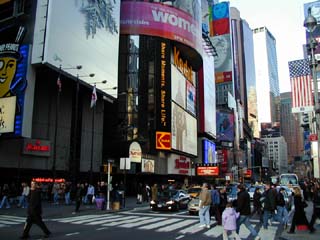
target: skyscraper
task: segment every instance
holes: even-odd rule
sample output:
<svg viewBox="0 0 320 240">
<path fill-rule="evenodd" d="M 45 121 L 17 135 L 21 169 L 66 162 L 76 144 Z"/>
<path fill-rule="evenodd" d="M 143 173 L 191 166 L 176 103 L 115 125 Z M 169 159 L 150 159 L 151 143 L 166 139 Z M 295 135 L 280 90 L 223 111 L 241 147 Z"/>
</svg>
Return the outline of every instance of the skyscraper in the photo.
<svg viewBox="0 0 320 240">
<path fill-rule="evenodd" d="M 258 113 L 258 123 L 260 128 L 261 123 L 268 122 L 274 123 L 279 121 L 279 116 L 277 102 L 279 99 L 279 89 L 278 68 L 277 59 L 276 44 L 276 40 L 266 27 L 262 27 L 253 29 L 254 47 L 254 53 L 256 73 L 256 81 Z"/>
</svg>

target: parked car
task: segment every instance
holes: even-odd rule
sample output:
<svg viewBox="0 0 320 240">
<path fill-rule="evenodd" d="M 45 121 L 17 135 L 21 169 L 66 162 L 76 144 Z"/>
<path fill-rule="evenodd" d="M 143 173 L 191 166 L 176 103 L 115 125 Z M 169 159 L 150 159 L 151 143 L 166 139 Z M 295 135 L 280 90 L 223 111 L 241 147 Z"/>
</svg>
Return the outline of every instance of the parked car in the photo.
<svg viewBox="0 0 320 240">
<path fill-rule="evenodd" d="M 188 211 L 190 215 L 194 215 L 198 214 L 199 210 L 199 197 L 194 197 L 196 198 L 193 198 L 189 201 L 188 206 Z"/>
<path fill-rule="evenodd" d="M 189 197 L 196 198 L 198 196 L 201 191 L 202 187 L 201 189 L 201 186 L 196 186 L 192 187 L 188 189 L 188 194 L 191 196 Z"/>
<path fill-rule="evenodd" d="M 150 207 L 153 211 L 162 210 L 173 211 L 177 211 L 180 209 L 186 209 L 188 205 L 188 203 L 191 199 L 190 195 L 185 191 L 183 190 L 179 190 L 171 189 L 173 190 L 167 189 L 169 190 L 160 191 L 158 194 L 158 199 L 157 201 L 153 201 L 153 199 L 150 203 Z"/>
</svg>

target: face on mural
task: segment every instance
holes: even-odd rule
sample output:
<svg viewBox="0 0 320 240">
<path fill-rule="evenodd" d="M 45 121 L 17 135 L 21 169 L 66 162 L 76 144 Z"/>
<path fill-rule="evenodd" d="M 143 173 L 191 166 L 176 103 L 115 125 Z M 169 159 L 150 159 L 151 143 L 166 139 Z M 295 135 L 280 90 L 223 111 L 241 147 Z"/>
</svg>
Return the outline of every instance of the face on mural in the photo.
<svg viewBox="0 0 320 240">
<path fill-rule="evenodd" d="M 14 78 L 16 70 L 17 63 L 17 59 L 13 57 L 9 57 L 5 56 L 7 57 L 0 57 L 0 97 L 2 97 L 9 96 L 10 88 L 11 83 Z"/>
</svg>

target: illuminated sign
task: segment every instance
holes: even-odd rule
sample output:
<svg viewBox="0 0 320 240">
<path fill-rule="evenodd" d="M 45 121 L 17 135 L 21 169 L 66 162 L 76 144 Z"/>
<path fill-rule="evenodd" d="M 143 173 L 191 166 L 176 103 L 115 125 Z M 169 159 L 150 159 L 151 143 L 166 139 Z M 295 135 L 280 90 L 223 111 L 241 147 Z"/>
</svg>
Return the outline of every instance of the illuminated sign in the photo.
<svg viewBox="0 0 320 240">
<path fill-rule="evenodd" d="M 141 163 L 141 161 L 142 151 L 139 143 L 137 142 L 133 142 L 130 144 L 129 151 L 129 157 L 132 163 L 133 162 Z"/>
<path fill-rule="evenodd" d="M 187 60 L 183 60 L 180 56 L 180 52 L 174 45 L 173 52 L 173 63 L 180 71 L 186 78 L 188 80 L 193 83 L 194 83 L 193 80 L 192 67 L 189 65 Z"/>
<path fill-rule="evenodd" d="M 251 169 L 247 169 L 246 171 L 245 169 L 243 173 L 245 178 L 251 178 L 252 174 L 252 170 Z"/>
<path fill-rule="evenodd" d="M 196 169 L 197 175 L 200 176 L 219 176 L 219 167 L 215 166 L 198 166 Z"/>
<path fill-rule="evenodd" d="M 170 132 L 171 130 L 171 77 L 170 70 L 171 72 L 170 57 L 170 41 L 166 40 L 159 40 L 157 44 L 157 49 L 156 51 L 160 54 L 157 54 L 159 57 L 156 62 L 156 70 L 157 68 L 156 76 L 158 80 L 156 88 L 157 89 L 156 94 L 156 130 L 163 132 Z"/>
<path fill-rule="evenodd" d="M 16 106 L 16 97 L 14 96 L 12 97 L 0 98 L 0 133 L 6 133 L 13 132 L 14 130 L 14 125 Z"/>
<path fill-rule="evenodd" d="M 167 132 L 156 132 L 156 149 L 165 150 L 171 150 L 171 133 Z"/>
<path fill-rule="evenodd" d="M 211 141 L 204 139 L 203 142 L 203 151 L 204 149 L 203 157 L 204 155 L 203 163 L 207 164 L 210 163 L 215 163 L 218 161 L 215 158 L 215 154 L 216 144 Z"/>
<path fill-rule="evenodd" d="M 15 135 L 21 135 L 22 133 L 23 114 L 24 108 L 25 90 L 27 86 L 26 76 L 28 59 L 29 45 L 21 45 L 14 43 L 0 44 L 0 62 L 4 64 L 7 67 L 0 68 L 0 74 L 5 80 L 0 86 L 0 98 L 3 98 L 12 96 L 16 96 L 16 105 L 14 106 L 14 111 L 16 108 L 20 110 L 15 112 L 14 131 L 3 131 L 6 132 L 14 132 Z M 8 106 L 6 106 L 6 110 L 8 113 Z M 0 117 L 0 126 L 1 124 L 1 115 Z M 10 106 L 11 111 L 13 110 Z M 3 110 L 4 108 L 0 106 Z"/>
<path fill-rule="evenodd" d="M 52 183 L 53 181 L 53 179 L 51 178 L 33 178 L 32 181 L 43 183 Z M 54 179 L 54 182 L 60 183 L 64 183 L 65 181 L 65 179 L 61 178 L 56 178 L 58 179 Z"/>
<path fill-rule="evenodd" d="M 50 141 L 34 139 L 24 139 L 23 150 L 23 154 L 30 155 L 39 156 L 50 157 L 51 153 L 51 146 Z"/>
<path fill-rule="evenodd" d="M 191 4 L 173 1 L 172 2 L 172 6 L 167 6 L 163 4 L 134 1 L 122 1 L 121 4 L 120 29 L 120 34 L 159 36 L 159 37 L 177 41 L 189 46 L 194 49 L 199 53 L 202 53 L 201 44 L 202 36 L 200 11 L 202 6 L 195 1 Z M 185 11 L 178 10 L 175 4 L 183 6 Z"/>
</svg>

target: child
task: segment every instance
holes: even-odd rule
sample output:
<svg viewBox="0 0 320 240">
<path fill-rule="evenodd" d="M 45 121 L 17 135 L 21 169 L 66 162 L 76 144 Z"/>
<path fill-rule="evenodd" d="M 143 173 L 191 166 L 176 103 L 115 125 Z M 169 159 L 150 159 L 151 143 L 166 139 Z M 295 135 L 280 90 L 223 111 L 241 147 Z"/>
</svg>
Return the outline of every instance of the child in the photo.
<svg viewBox="0 0 320 240">
<path fill-rule="evenodd" d="M 241 240 L 239 235 L 236 232 L 237 223 L 236 223 L 240 213 L 237 213 L 233 207 L 232 208 L 232 203 L 228 202 L 225 209 L 222 214 L 222 224 L 224 229 L 223 234 L 223 240 L 228 240 L 228 231 L 231 231 L 233 236 L 235 236 L 235 239 L 237 240 Z"/>
</svg>

